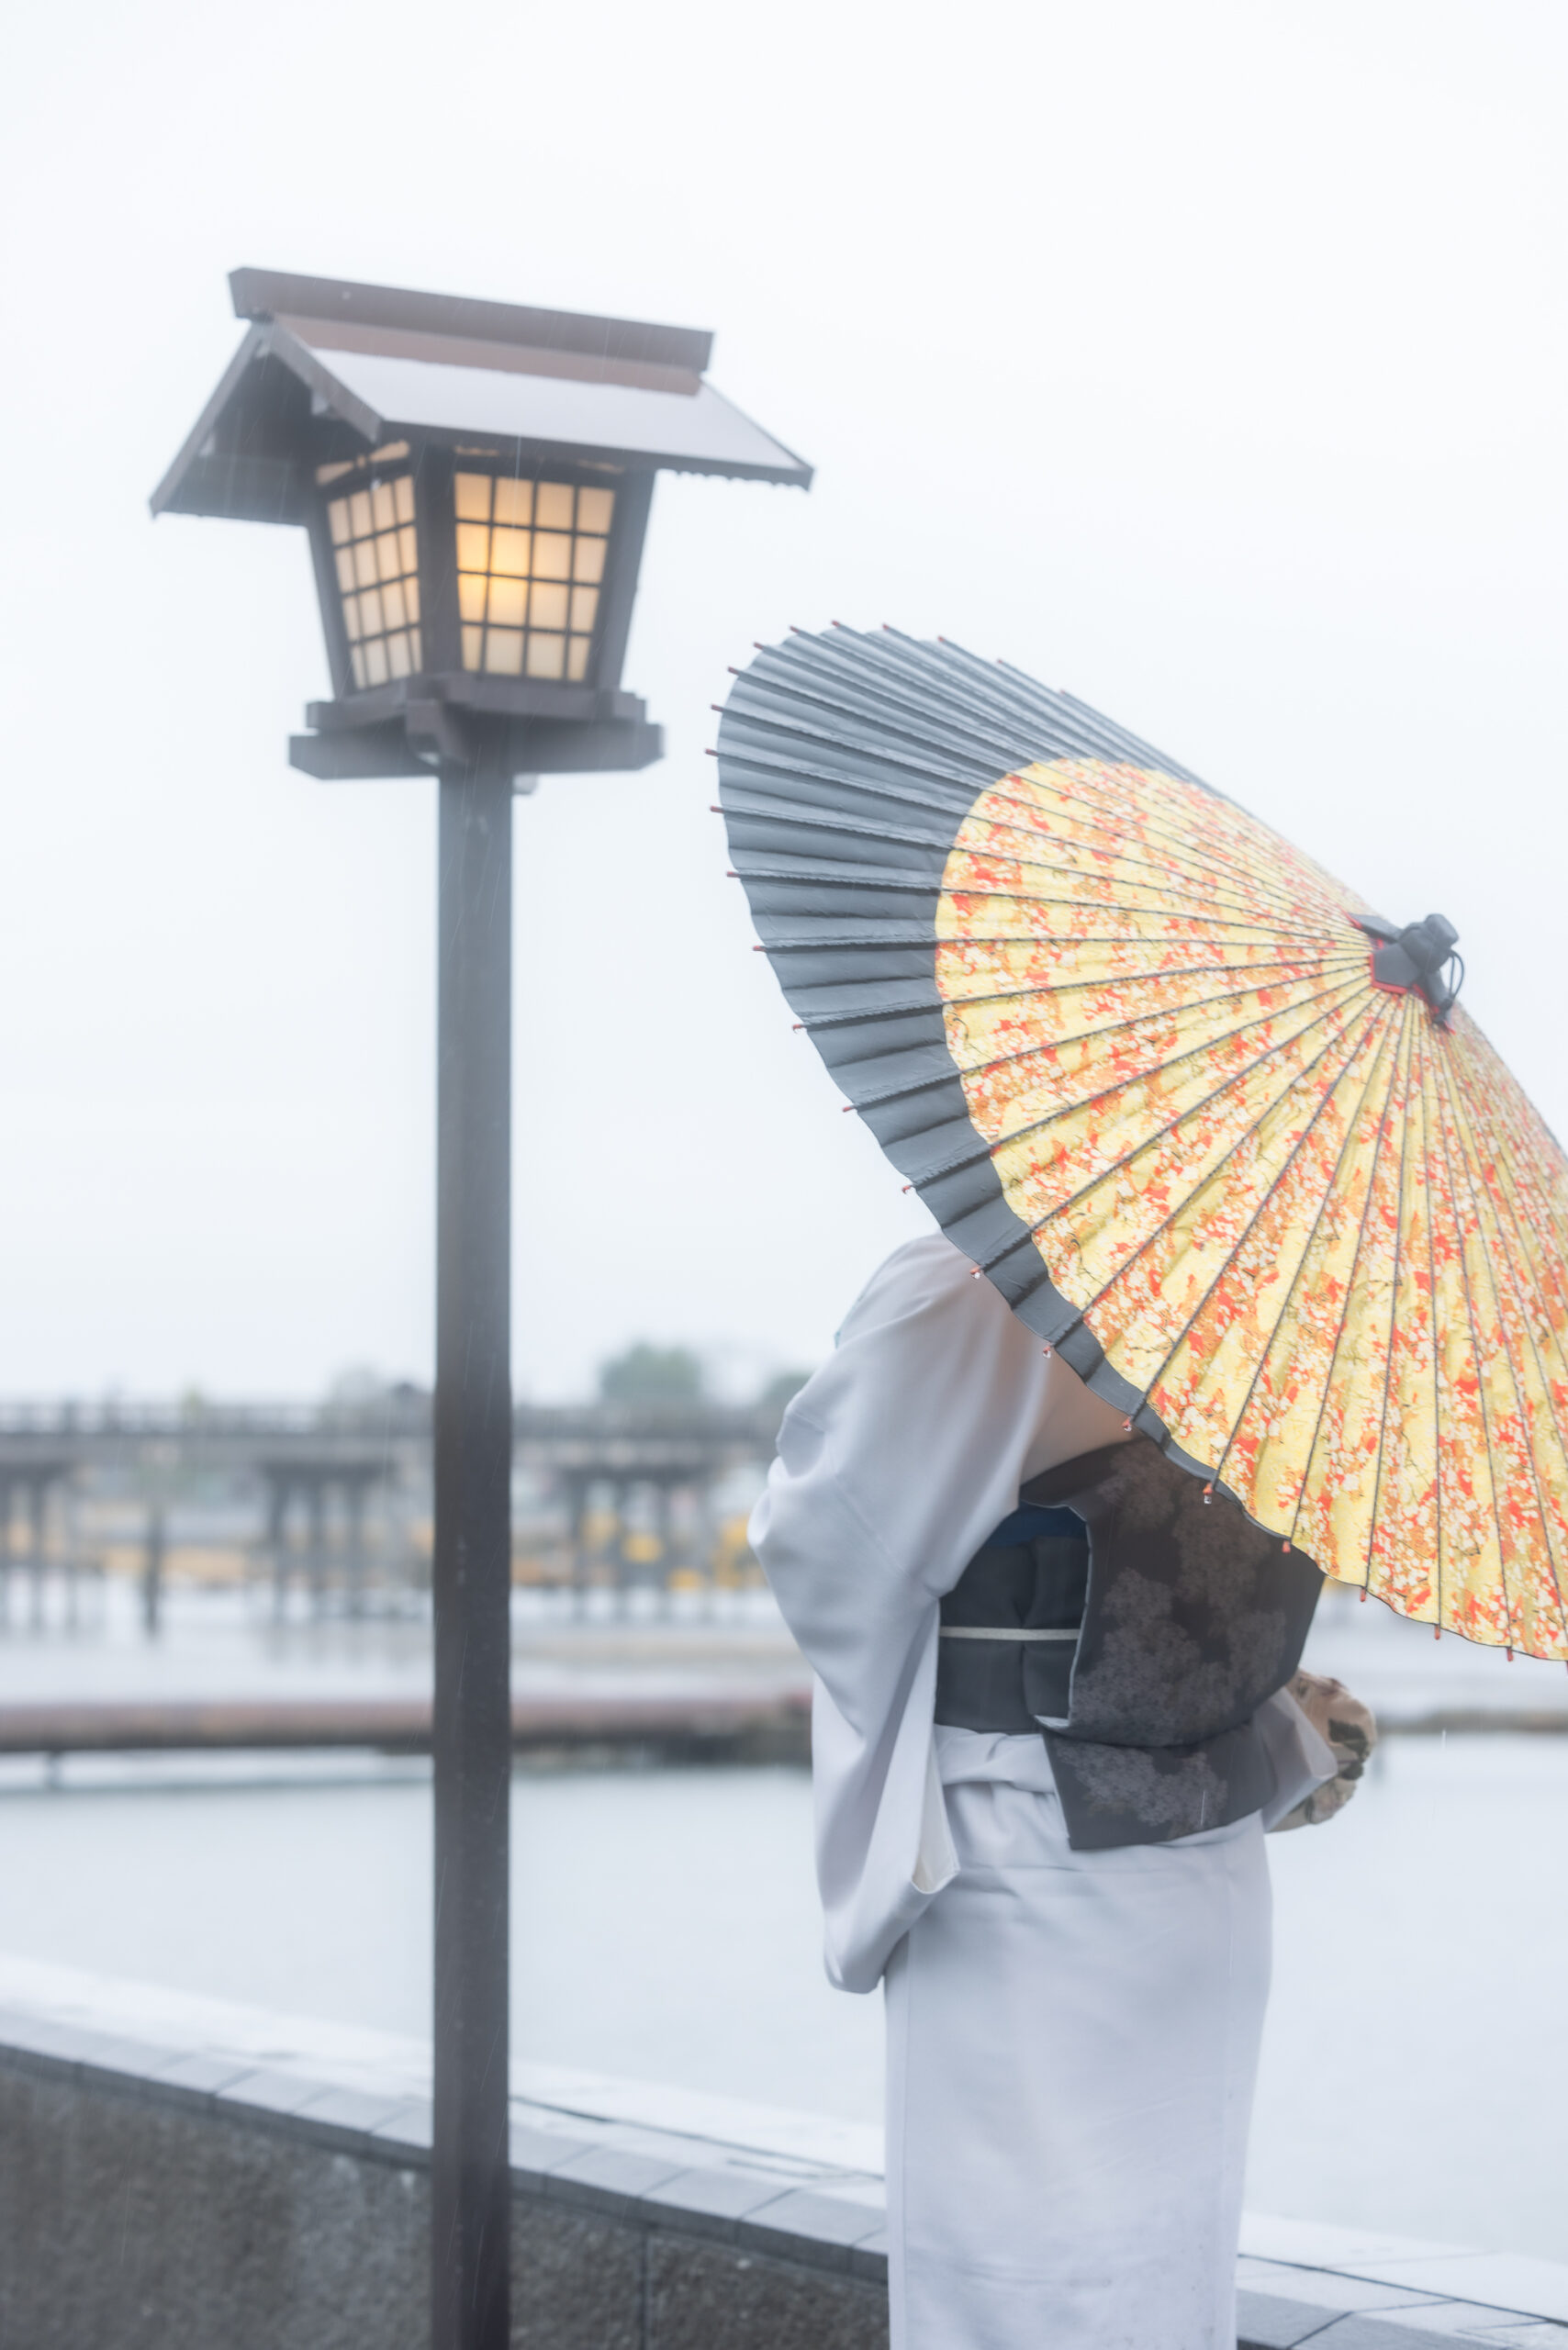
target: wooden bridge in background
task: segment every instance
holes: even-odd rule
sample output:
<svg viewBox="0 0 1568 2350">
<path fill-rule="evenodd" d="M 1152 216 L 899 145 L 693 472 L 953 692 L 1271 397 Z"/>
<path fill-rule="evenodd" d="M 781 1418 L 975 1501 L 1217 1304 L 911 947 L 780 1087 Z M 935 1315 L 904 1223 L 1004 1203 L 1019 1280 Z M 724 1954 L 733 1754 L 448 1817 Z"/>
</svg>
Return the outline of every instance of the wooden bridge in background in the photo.
<svg viewBox="0 0 1568 2350">
<path fill-rule="evenodd" d="M 0 1628 L 14 1619 L 13 1578 L 30 1583 L 36 1617 L 46 1576 L 59 1572 L 72 1590 L 110 1553 L 122 1567 L 134 1551 L 150 1630 L 155 1630 L 173 1552 L 203 1548 L 191 1528 L 223 1520 L 219 1539 L 206 1544 L 271 1579 L 280 1611 L 292 1586 L 303 1584 L 319 1608 L 336 1599 L 359 1613 L 375 1591 L 420 1584 L 430 1506 L 431 1428 L 429 1393 L 403 1386 L 366 1400 L 321 1404 L 0 1403 Z M 684 1572 L 700 1581 L 713 1572 L 719 1535 L 713 1495 L 735 1472 L 765 1466 L 778 1433 L 778 1407 L 699 1403 L 522 1404 L 514 1411 L 514 1460 L 521 1482 L 555 1526 L 537 1578 L 578 1585 L 661 1583 Z"/>
</svg>

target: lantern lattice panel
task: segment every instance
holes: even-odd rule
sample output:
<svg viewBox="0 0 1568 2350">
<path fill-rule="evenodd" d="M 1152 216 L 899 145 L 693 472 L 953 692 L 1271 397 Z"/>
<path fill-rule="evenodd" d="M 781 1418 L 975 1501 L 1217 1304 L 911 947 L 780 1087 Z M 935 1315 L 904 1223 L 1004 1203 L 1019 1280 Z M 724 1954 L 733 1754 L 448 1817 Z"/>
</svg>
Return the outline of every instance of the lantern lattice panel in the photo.
<svg viewBox="0 0 1568 2350">
<path fill-rule="evenodd" d="M 497 676 L 582 682 L 588 677 L 615 500 L 610 488 L 547 481 L 534 482 L 459 471 L 454 486 L 457 571 L 463 668 Z"/>
</svg>

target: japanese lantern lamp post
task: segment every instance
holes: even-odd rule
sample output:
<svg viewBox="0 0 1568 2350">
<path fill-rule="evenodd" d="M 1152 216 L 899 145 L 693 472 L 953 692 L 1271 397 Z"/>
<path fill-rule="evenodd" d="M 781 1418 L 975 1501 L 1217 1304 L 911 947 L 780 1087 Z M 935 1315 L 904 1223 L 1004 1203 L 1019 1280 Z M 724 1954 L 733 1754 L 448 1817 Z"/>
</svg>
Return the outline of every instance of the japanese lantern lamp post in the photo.
<svg viewBox="0 0 1568 2350">
<path fill-rule="evenodd" d="M 152 509 L 304 527 L 311 548 L 333 690 L 290 744 L 291 764 L 319 778 L 439 777 L 436 1382 L 434 1425 L 434 2105 L 432 2167 L 432 2332 L 436 2350 L 505 2350 L 510 2337 L 508 2089 L 510 1491 L 512 1431 L 510 1310 L 511 826 L 513 794 L 541 774 L 641 769 L 661 755 L 661 733 L 619 684 L 655 472 L 676 470 L 808 487 L 811 470 L 704 381 L 711 337 L 694 330 L 246 269 L 230 277 L 235 312 L 250 325 L 234 358 L 151 501 Z"/>
</svg>

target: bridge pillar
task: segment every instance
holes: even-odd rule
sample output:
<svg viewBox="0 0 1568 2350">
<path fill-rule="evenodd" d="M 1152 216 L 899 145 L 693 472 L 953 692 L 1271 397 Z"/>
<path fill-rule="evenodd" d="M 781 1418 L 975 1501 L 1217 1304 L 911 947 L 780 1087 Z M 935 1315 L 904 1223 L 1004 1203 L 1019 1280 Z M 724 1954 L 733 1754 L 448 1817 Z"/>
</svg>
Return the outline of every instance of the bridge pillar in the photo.
<svg viewBox="0 0 1568 2350">
<path fill-rule="evenodd" d="M 286 1473 L 267 1464 L 263 1468 L 267 1496 L 265 1546 L 271 1559 L 273 1589 L 273 1609 L 274 1620 L 281 1623 L 286 1617 L 288 1576 L 287 1518 L 291 1484 Z"/>
<path fill-rule="evenodd" d="M 150 1639 L 159 1635 L 161 1625 L 166 1545 L 166 1516 L 162 1501 L 155 1500 L 149 1504 L 145 1536 L 142 1588 L 143 1631 Z"/>
<path fill-rule="evenodd" d="M 569 1579 L 573 1614 L 578 1617 L 586 1616 L 588 1583 L 586 1536 L 590 1481 L 585 1476 L 564 1472 L 562 1481 L 567 1495 Z"/>
<path fill-rule="evenodd" d="M 673 1489 L 668 1480 L 661 1478 L 655 1484 L 655 1534 L 659 1544 L 658 1580 L 655 1588 L 659 1601 L 659 1612 L 666 1617 L 673 1613 L 674 1598 L 670 1582 L 674 1562 L 672 1537 L 673 1524 Z"/>
<path fill-rule="evenodd" d="M 345 1575 L 347 1585 L 346 1606 L 349 1616 L 358 1617 L 364 1613 L 365 1564 L 364 1528 L 366 1482 L 364 1476 L 346 1475 L 342 1483 L 345 1522 Z"/>
<path fill-rule="evenodd" d="M 62 1480 L 59 1511 L 62 1571 L 65 1585 L 65 1618 L 67 1629 L 75 1632 L 79 1624 L 78 1583 L 81 1564 L 75 1483 L 68 1472 Z"/>
<path fill-rule="evenodd" d="M 31 1595 L 30 1621 L 33 1630 L 42 1629 L 45 1619 L 45 1597 L 47 1508 L 50 1479 L 48 1472 L 34 1472 L 28 1481 L 28 1519 Z"/>
<path fill-rule="evenodd" d="M 634 1488 L 633 1481 L 623 1477 L 610 1480 L 610 1505 L 614 1528 L 611 1558 L 613 1567 L 616 1613 L 623 1618 L 629 1617 L 633 1563 L 628 1555 L 628 1513 Z"/>
<path fill-rule="evenodd" d="M 330 1475 L 319 1472 L 305 1479 L 308 1522 L 307 1545 L 307 1572 L 312 1617 L 318 1618 L 325 1614 L 327 1576 L 327 1523 L 326 1507 Z"/>
</svg>

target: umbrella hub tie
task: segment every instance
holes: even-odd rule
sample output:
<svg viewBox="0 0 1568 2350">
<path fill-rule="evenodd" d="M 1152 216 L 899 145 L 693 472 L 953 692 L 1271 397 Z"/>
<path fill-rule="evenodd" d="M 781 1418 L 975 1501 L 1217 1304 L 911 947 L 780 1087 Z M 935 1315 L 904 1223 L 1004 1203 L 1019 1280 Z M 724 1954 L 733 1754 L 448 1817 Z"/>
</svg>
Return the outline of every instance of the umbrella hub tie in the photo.
<svg viewBox="0 0 1568 2350">
<path fill-rule="evenodd" d="M 1459 933 L 1442 914 L 1434 913 L 1401 928 L 1374 916 L 1351 918 L 1372 941 L 1372 973 L 1375 985 L 1398 992 L 1421 991 L 1439 1020 L 1445 1017 L 1457 997 L 1464 977 L 1463 960 L 1455 951 Z"/>
</svg>

